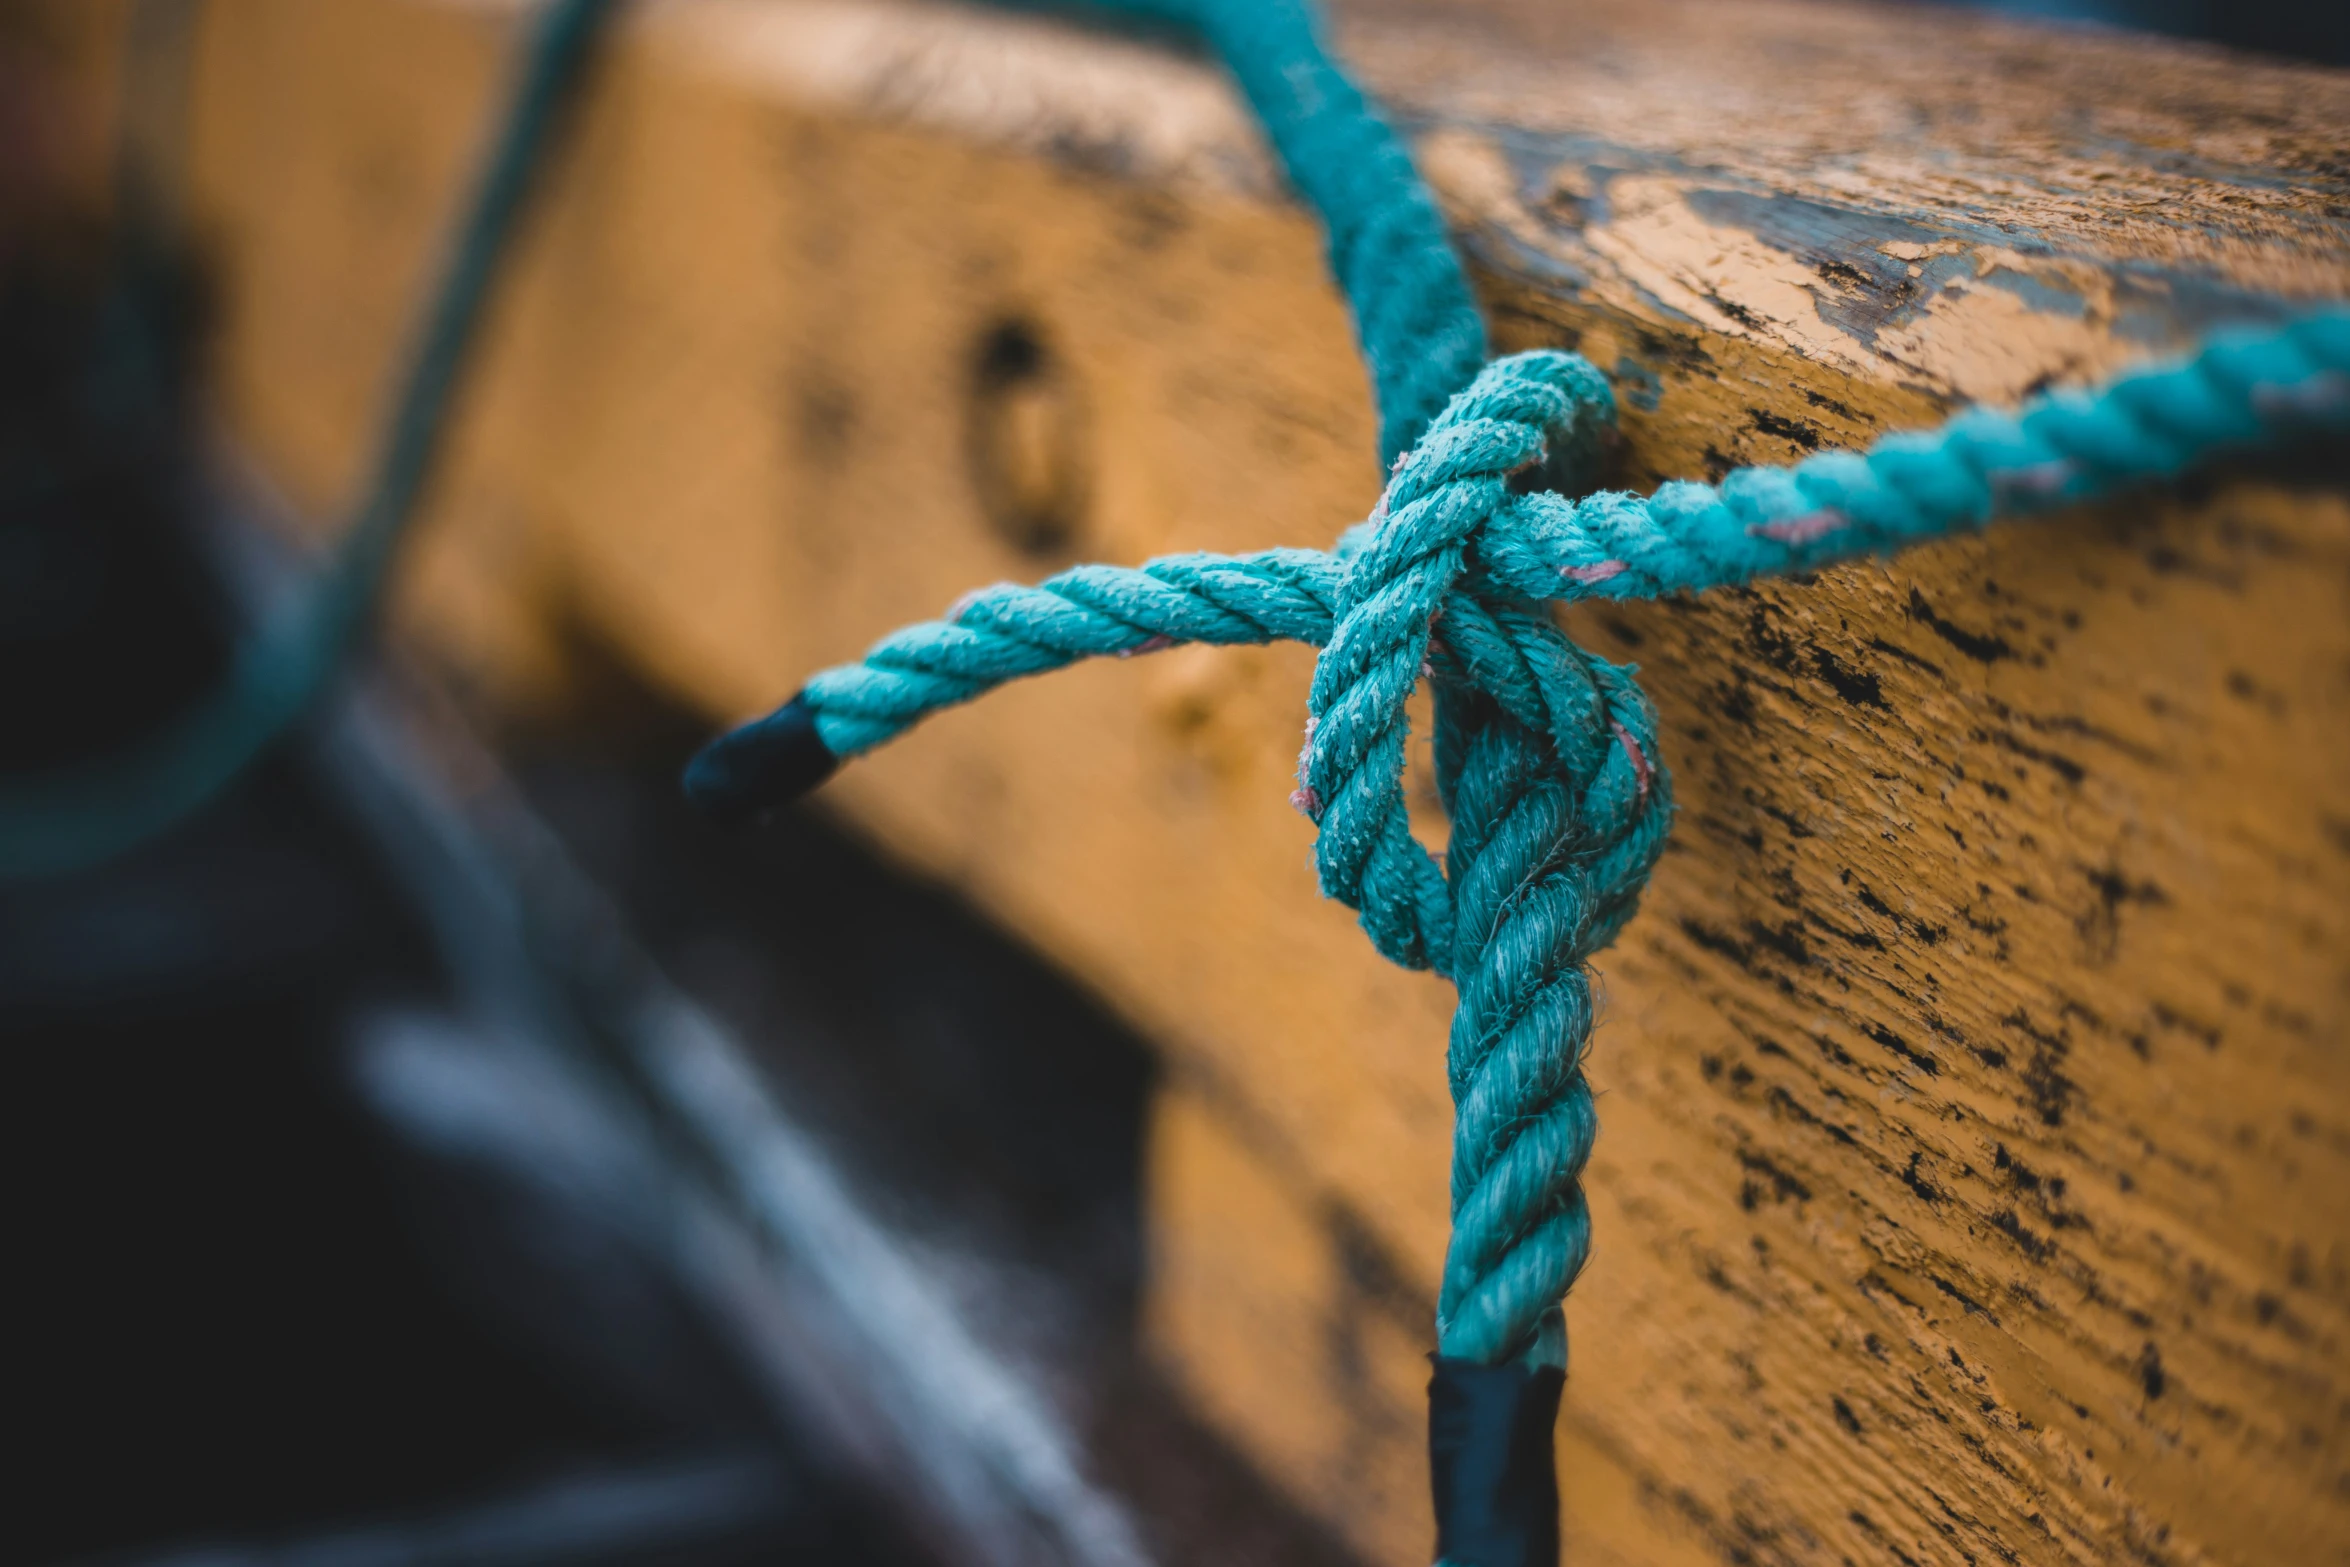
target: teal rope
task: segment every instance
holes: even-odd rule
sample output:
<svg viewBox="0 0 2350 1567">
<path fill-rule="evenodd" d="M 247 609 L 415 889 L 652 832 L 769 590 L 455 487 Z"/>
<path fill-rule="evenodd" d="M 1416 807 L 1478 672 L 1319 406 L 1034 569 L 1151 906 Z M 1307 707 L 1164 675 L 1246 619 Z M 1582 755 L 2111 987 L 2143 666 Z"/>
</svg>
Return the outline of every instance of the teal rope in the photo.
<svg viewBox="0 0 2350 1567">
<path fill-rule="evenodd" d="M 1296 0 L 1103 0 L 1106 9 L 1168 21 L 1194 30 L 1216 49 L 1246 96 L 1294 187 L 1324 222 L 1332 270 L 1356 318 L 1358 340 L 1374 381 L 1382 465 L 1391 465 L 1483 366 L 1487 352 L 1485 325 L 1438 208 L 1402 142 L 1326 49 L 1313 8 Z"/>
<path fill-rule="evenodd" d="M 1981 527 L 1997 516 L 2082 502 L 2230 454 L 2350 432 L 2350 311 L 2324 310 L 2276 329 L 2218 334 L 2190 360 L 2131 373 L 2090 392 L 2053 393 L 2010 413 L 1974 408 L 1935 431 L 1888 436 L 1863 453 L 1820 454 L 1791 468 L 1747 467 L 1716 485 L 1668 483 L 1653 496 L 1510 494 L 1508 477 L 1561 451 L 1588 453 L 1616 413 L 1606 382 L 1579 356 L 1541 351 L 1496 361 L 1447 409 L 1398 468 L 1374 517 L 1334 550 L 1170 555 L 1135 569 L 1082 565 L 1029 587 L 1001 583 L 968 596 L 945 619 L 895 631 L 858 662 L 816 674 L 789 709 L 835 759 L 872 749 L 936 710 L 1088 657 L 1137 654 L 1185 642 L 1232 645 L 1288 640 L 1320 646 L 1296 801 L 1317 823 L 1322 890 L 1358 910 L 1375 946 L 1396 963 L 1447 973 L 1461 991 L 1448 1061 L 1457 1108 L 1453 1238 L 1440 1299 L 1440 1348 L 1489 1363 L 1523 1351 L 1588 1254 L 1588 1224 L 1576 1182 L 1593 1130 L 1580 1065 L 1591 1022 L 1583 966 L 1629 919 L 1670 822 L 1670 791 L 1651 712 L 1626 671 L 1573 647 L 1539 606 L 1544 601 L 1648 598 L 1784 575 Z M 1405 700 L 1425 675 L 1439 693 L 1438 780 L 1453 826 L 1446 873 L 1410 835 L 1404 797 Z"/>
<path fill-rule="evenodd" d="M 998 585 L 967 596 L 945 619 L 894 632 L 858 663 L 818 673 L 788 706 L 713 743 L 688 771 L 688 791 L 722 811 L 756 808 L 942 708 L 1086 657 L 1139 654 L 1184 641 L 1224 645 L 1294 640 L 1319 646 L 1296 804 L 1316 822 L 1321 888 L 1357 910 L 1377 950 L 1402 965 L 1446 973 L 1459 991 L 1447 1066 L 1456 1109 L 1452 1231 L 1439 1302 L 1440 1352 L 1474 1362 L 1564 1362 L 1557 1307 L 1589 1252 L 1589 1220 L 1579 1183 L 1596 1125 L 1582 1066 L 1592 1020 L 1586 964 L 1629 920 L 1670 825 L 1671 795 L 1650 709 L 1627 671 L 1578 649 L 1555 628 L 1546 602 L 1657 597 L 1800 571 L 1982 526 L 1996 516 L 2080 502 L 2222 456 L 2350 430 L 2350 313 L 2327 309 L 2277 329 L 2216 335 L 2191 359 L 2003 412 L 1977 408 L 1933 432 L 1890 436 L 1868 450 L 1737 471 L 1718 485 L 1667 483 L 1652 496 L 1511 494 L 1509 478 L 1540 462 L 1584 471 L 1615 406 L 1603 377 L 1574 354 L 1524 354 L 1486 366 L 1406 450 L 1372 519 L 1333 550 L 1173 555 L 1133 569 L 1083 565 L 1032 587 Z M 1467 286 L 1407 158 L 1323 53 L 1301 5 L 1163 4 L 1134 7 L 1196 22 L 1220 47 L 1267 122 L 1293 182 L 1323 215 L 1380 393 L 1384 440 L 1407 439 L 1473 339 L 1448 313 Z M 1402 785 L 1409 695 L 1424 677 L 1435 690 L 1437 781 L 1453 827 L 1444 867 L 1411 836 Z M 1411 376 L 1413 333 L 1431 320 L 1442 351 Z"/>
<path fill-rule="evenodd" d="M 0 788 L 0 879 L 58 876 L 98 865 L 160 835 L 214 798 L 317 701 L 372 615 L 390 561 L 434 466 L 450 411 L 499 262 L 511 243 L 552 132 L 616 0 L 552 0 L 535 24 L 507 116 L 429 310 L 359 516 L 302 601 L 263 625 L 236 650 L 226 681 L 192 709 L 123 755 Z"/>
<path fill-rule="evenodd" d="M 1889 435 L 1863 453 L 1821 453 L 1793 467 L 1741 468 L 1716 485 L 1673 481 L 1648 498 L 1615 490 L 1571 501 L 1551 491 L 1502 497 L 1475 532 L 1474 553 L 1483 574 L 1527 601 L 1641 600 L 1803 572 L 1984 526 L 1996 518 L 2084 502 L 2224 456 L 2342 431 L 2350 417 L 2350 312 L 2328 309 L 2274 329 L 2217 334 L 2193 358 L 2132 373 L 2094 390 L 2047 395 L 2014 412 L 1972 408 L 1935 431 Z M 1243 555 L 1178 554 L 1131 568 L 1082 565 L 1031 586 L 1001 584 L 967 595 L 944 620 L 909 626 L 876 643 L 861 662 L 817 674 L 802 693 L 826 748 L 843 759 L 873 748 L 935 711 L 970 700 L 1001 683 L 1100 655 L 1128 656 L 1182 643 L 1329 642 L 1347 560 L 1377 520 L 1328 552 L 1284 548 Z M 1485 373 L 1488 389 L 1525 382 L 1555 386 L 1570 399 L 1562 424 L 1613 425 L 1613 396 L 1579 356 L 1539 352 L 1500 361 Z M 1492 460 L 1513 461 L 1541 432 L 1521 429 L 1500 438 Z"/>
</svg>

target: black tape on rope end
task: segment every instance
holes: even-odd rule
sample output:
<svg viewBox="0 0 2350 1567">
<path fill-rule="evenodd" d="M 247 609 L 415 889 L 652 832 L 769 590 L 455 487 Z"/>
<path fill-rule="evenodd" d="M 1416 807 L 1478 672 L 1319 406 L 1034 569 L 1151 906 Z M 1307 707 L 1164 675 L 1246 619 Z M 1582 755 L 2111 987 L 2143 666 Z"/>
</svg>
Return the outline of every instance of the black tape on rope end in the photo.
<svg viewBox="0 0 2350 1567">
<path fill-rule="evenodd" d="M 1553 1434 L 1565 1378 L 1562 1369 L 1516 1362 L 1493 1366 L 1437 1355 L 1429 1391 L 1429 1444 L 1437 1529 L 1437 1557 L 1447 1567 L 1558 1567 L 1559 1525 Z"/>
<path fill-rule="evenodd" d="M 727 822 L 743 822 L 765 809 L 799 797 L 823 783 L 837 768 L 840 760 L 826 746 L 816 730 L 814 713 L 801 693 L 773 713 L 723 734 L 696 753 L 685 770 L 682 786 L 689 801 L 714 818 Z"/>
</svg>

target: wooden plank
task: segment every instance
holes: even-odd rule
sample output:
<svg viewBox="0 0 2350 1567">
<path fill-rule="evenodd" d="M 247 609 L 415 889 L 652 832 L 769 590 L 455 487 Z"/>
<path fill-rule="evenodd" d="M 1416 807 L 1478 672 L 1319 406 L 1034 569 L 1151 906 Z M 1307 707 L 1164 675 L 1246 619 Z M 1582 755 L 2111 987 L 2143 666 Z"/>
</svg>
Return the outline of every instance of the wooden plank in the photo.
<svg viewBox="0 0 2350 1567">
<path fill-rule="evenodd" d="M 2339 488 L 2239 478 L 1751 592 L 1578 616 L 1578 633 L 1645 666 L 1685 805 L 1645 914 L 1605 963 L 1598 1261 L 1575 1297 L 1564 1476 L 1578 1561 L 2315 1562 L 2350 1553 L 2346 1021 L 2350 1021 L 2350 511 Z M 408 599 L 416 622 L 511 703 L 561 699 L 560 626 L 587 627 L 714 718 L 746 711 L 972 584 L 1081 558 L 1328 540 L 1376 495 L 1365 385 L 1309 221 L 1281 201 L 1247 122 L 1204 64 L 1031 17 L 885 0 L 675 0 L 631 21 L 526 260 Z M 2122 38 L 1857 6 L 1396 4 L 1348 6 L 1342 42 L 1410 126 L 1471 251 L 1504 343 L 1576 343 L 1625 388 L 1628 483 L 1775 458 L 2116 364 L 2282 298 L 2350 294 L 2346 78 Z M 843 773 L 829 806 L 1021 931 L 1165 1044 L 1175 1069 L 1154 1152 L 1152 1332 L 1203 1406 L 1375 1560 L 1423 1559 L 1417 1363 L 1444 1229 L 1443 987 L 1384 967 L 1305 872 L 1309 829 L 1284 806 L 1309 659 L 1282 650 L 1174 653 L 1016 688 Z M 221 381 L 233 422 L 321 516 L 350 481 L 395 342 L 507 43 L 507 8 L 480 0 L 218 0 L 205 40 L 200 155 L 231 308 Z"/>
</svg>

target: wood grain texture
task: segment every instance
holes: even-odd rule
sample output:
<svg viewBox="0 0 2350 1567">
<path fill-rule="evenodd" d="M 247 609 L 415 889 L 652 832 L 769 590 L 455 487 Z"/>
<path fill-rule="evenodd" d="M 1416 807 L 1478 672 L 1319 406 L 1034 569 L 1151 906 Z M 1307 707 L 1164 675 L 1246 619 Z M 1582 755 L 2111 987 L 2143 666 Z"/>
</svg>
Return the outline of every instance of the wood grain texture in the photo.
<svg viewBox="0 0 2350 1567">
<path fill-rule="evenodd" d="M 1646 909 L 1603 968 L 1596 1261 L 1576 1295 L 1562 1466 L 1574 1560 L 1599 1563 L 2247 1563 L 2350 1561 L 2350 791 L 2350 516 L 2338 476 L 2235 477 L 1746 593 L 1577 615 L 1577 635 L 1645 668 L 1685 812 Z M 405 600 L 411 620 L 511 703 L 559 699 L 565 635 L 584 628 L 713 718 L 740 715 L 977 582 L 1171 550 L 1327 542 L 1377 494 L 1365 383 L 1308 220 L 1282 202 L 1248 122 L 1204 63 L 1033 17 L 888 0 L 670 0 L 631 19 L 525 254 Z M 2350 82 L 2168 45 L 1853 5 L 1397 4 L 1344 6 L 1340 39 L 1408 126 L 1464 238 L 1504 345 L 1574 344 L 1615 373 L 1626 400 L 1626 483 L 1791 456 L 2115 364 L 2292 299 L 2350 294 Z M 1445 1211 L 1444 987 L 1385 967 L 1309 876 L 1309 828 L 1285 807 L 1310 659 L 1280 650 L 1169 653 L 1014 688 L 842 773 L 827 806 L 1025 935 L 1165 1045 L 1172 1071 L 1153 1152 L 1152 1334 L 1202 1407 L 1375 1561 L 1425 1559 L 1419 1395 Z M 459 0 L 217 0 L 206 39 L 199 162 L 231 311 L 220 384 L 235 426 L 322 516 L 344 492 L 508 39 L 510 7 Z"/>
</svg>

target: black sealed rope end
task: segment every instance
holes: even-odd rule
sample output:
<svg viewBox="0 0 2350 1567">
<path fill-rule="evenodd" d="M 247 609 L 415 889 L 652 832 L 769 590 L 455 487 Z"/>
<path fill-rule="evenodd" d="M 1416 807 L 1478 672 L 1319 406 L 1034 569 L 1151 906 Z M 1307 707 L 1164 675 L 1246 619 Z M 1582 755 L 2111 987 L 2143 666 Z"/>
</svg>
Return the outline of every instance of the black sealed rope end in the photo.
<svg viewBox="0 0 2350 1567">
<path fill-rule="evenodd" d="M 1558 1498 L 1553 1453 L 1553 1432 L 1565 1378 L 1561 1369 L 1514 1361 L 1497 1367 L 1435 1354 L 1429 1393 L 1429 1448 L 1438 1536 L 1436 1557 L 1448 1567 L 1557 1567 L 1559 1552 Z"/>
<path fill-rule="evenodd" d="M 721 821 L 740 822 L 771 806 L 791 800 L 817 787 L 835 771 L 840 761 L 818 735 L 814 713 L 802 694 L 771 714 L 738 727 L 706 745 L 690 760 L 683 777 L 684 794 L 697 807 Z"/>
</svg>

